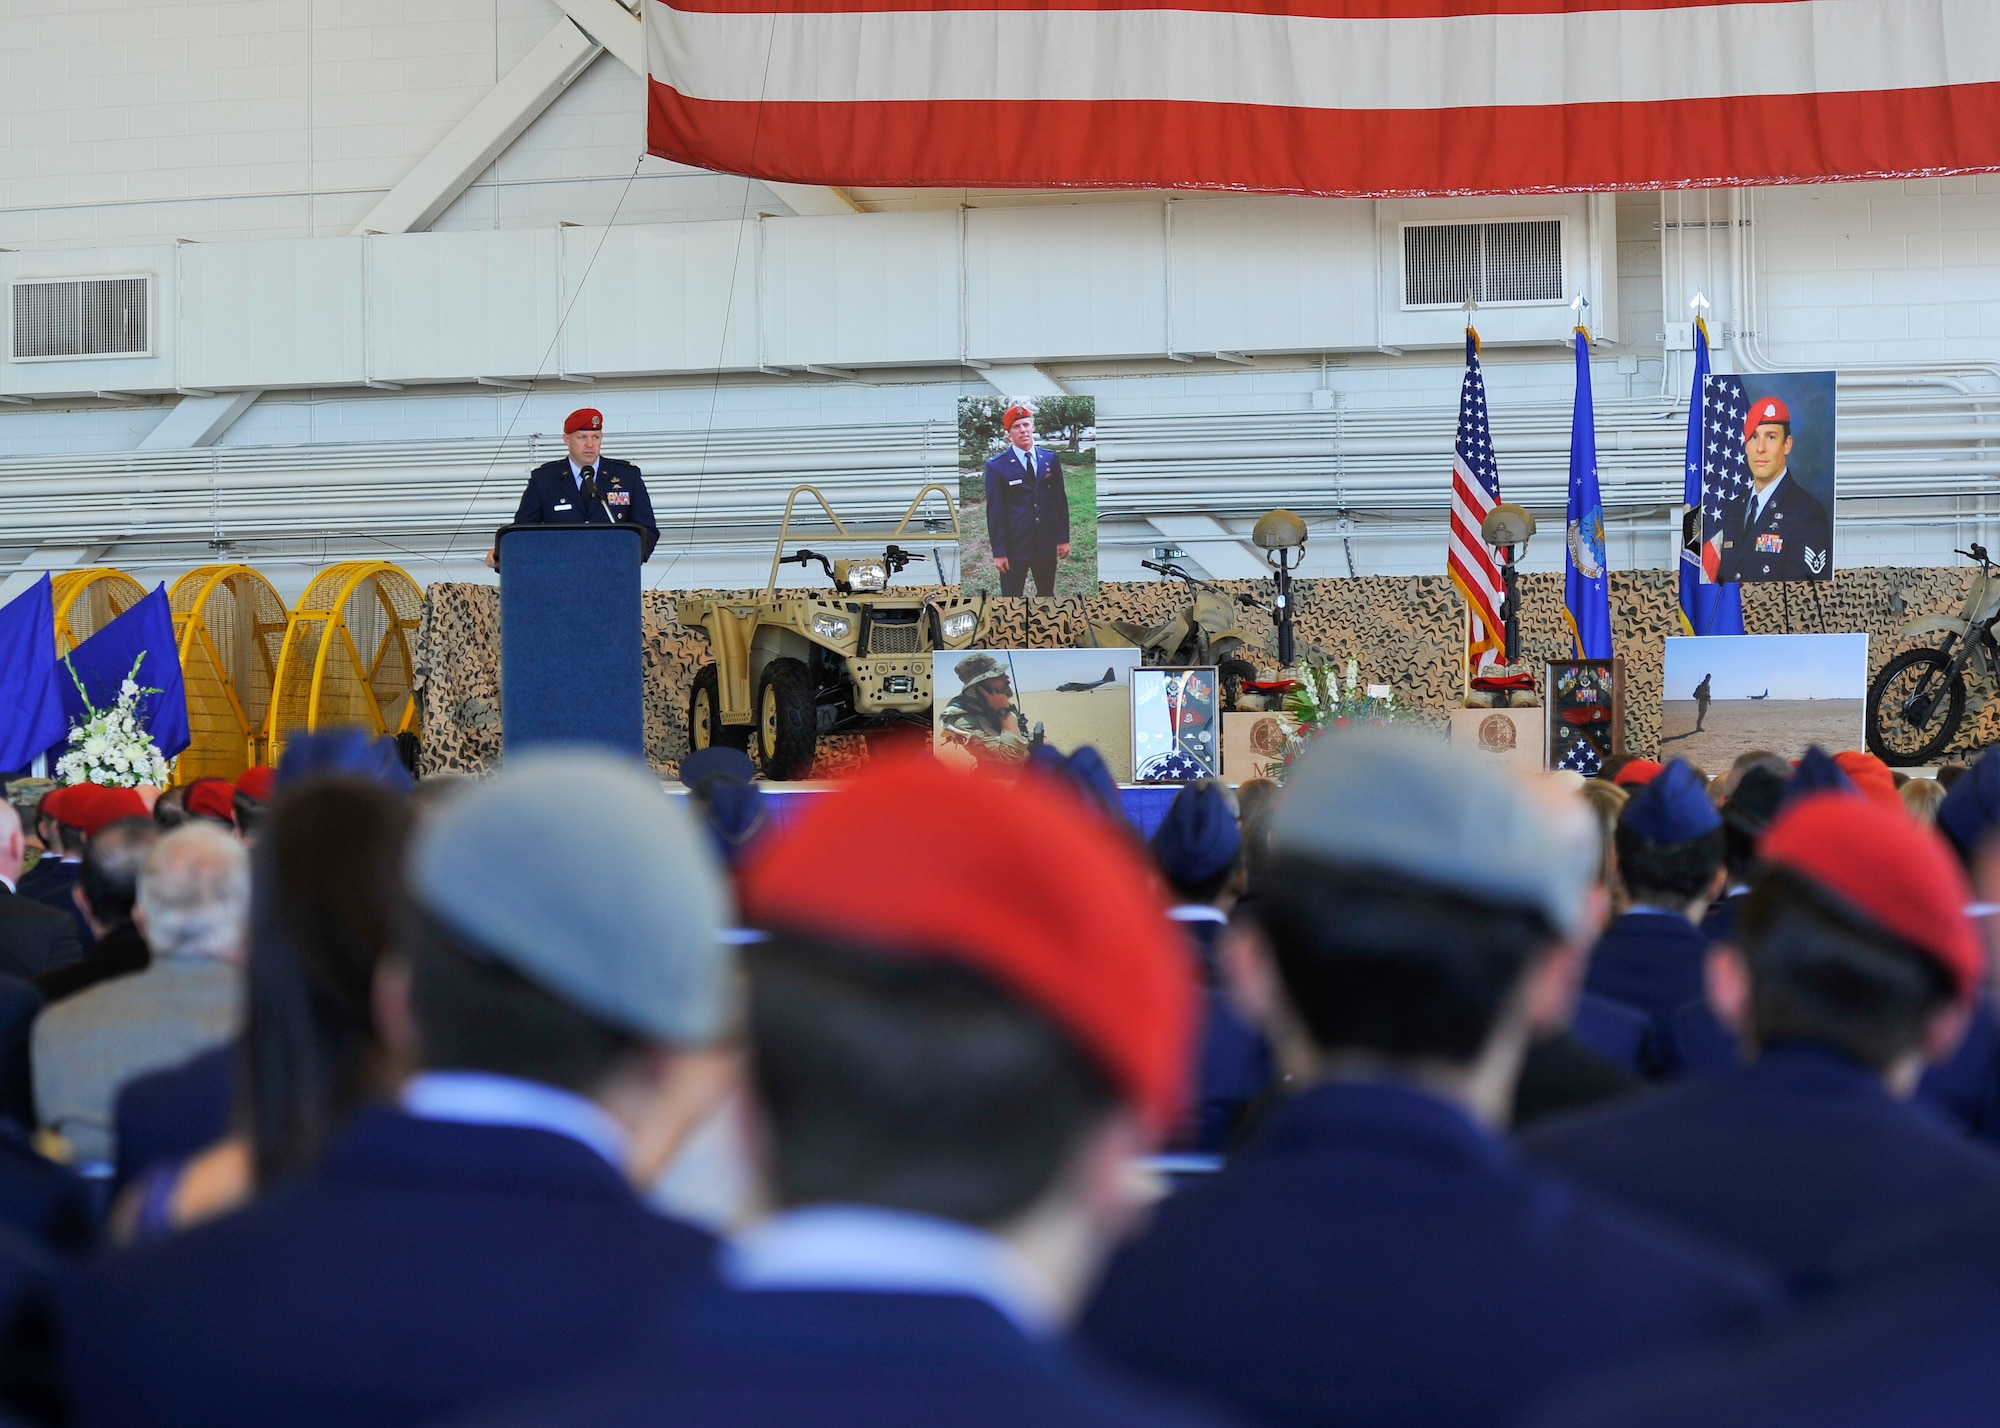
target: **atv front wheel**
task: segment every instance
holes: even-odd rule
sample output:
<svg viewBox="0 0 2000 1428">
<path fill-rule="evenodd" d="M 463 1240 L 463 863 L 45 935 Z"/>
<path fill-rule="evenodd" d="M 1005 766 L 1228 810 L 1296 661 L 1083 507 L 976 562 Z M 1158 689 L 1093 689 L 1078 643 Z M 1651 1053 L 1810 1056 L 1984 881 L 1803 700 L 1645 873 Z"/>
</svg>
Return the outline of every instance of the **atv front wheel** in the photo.
<svg viewBox="0 0 2000 1428">
<path fill-rule="evenodd" d="M 719 693 L 719 672 L 715 663 L 707 663 L 698 671 L 690 691 L 688 714 L 688 744 L 691 752 L 714 746 L 746 750 L 754 729 L 746 725 L 733 726 L 722 723 Z"/>
<path fill-rule="evenodd" d="M 1898 654 L 1882 668 L 1869 689 L 1866 704 L 1866 738 L 1870 750 L 1892 767 L 1920 766 L 1934 762 L 1956 736 L 1964 715 L 1967 693 L 1962 675 L 1950 677 L 1951 656 L 1936 648 L 1918 648 Z"/>
<path fill-rule="evenodd" d="M 817 720 L 811 677 L 804 662 L 783 657 L 769 662 L 760 685 L 757 732 L 759 753 L 766 779 L 795 781 L 811 772 L 816 754 Z"/>
</svg>

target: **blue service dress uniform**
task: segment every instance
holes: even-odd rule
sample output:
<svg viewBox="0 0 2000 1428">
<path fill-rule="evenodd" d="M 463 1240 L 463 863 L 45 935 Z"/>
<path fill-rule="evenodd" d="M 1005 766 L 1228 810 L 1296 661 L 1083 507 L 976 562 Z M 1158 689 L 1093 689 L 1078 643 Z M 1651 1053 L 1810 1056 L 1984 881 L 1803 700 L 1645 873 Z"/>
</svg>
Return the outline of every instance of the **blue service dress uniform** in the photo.
<svg viewBox="0 0 2000 1428">
<path fill-rule="evenodd" d="M 1552 1172 L 1763 1263 L 1801 1293 L 1822 1292 L 1924 1242 L 1933 1227 L 1955 1227 L 1989 1215 L 2000 1218 L 2000 1156 L 1924 1111 L 1891 1096 L 1879 1075 L 1829 1047 L 1783 1042 L 1766 1049 L 1754 1064 L 1724 1076 L 1697 1078 L 1644 1101 L 1539 1129 L 1521 1139 L 1522 1154 Z"/>
<path fill-rule="evenodd" d="M 1379 1083 L 1318 1085 L 1277 1108 L 1226 1170 L 1164 1202 L 1149 1233 L 1118 1255 L 1081 1332 L 1111 1363 L 1267 1424 L 1381 1428 L 1506 1423 L 1553 1385 L 1615 1359 L 1764 1321 L 1780 1304 L 1772 1279 L 1620 1213 L 1520 1165 L 1502 1140 L 1459 1108 L 1410 1086 Z"/>
<path fill-rule="evenodd" d="M 1704 996 L 1704 964 L 1709 943 L 1703 932 L 1680 913 L 1662 910 L 1629 910 L 1607 926 L 1592 950 L 1584 984 L 1586 992 L 1645 1014 L 1649 1023 L 1648 1039 L 1641 1053 L 1641 1071 L 1658 1080 L 1679 1071 L 1673 1031 L 1675 1014 L 1685 1005 Z"/>
<path fill-rule="evenodd" d="M 1012 444 L 986 462 L 984 471 L 985 505 L 992 554 L 1009 559 L 1010 569 L 999 576 L 1003 596 L 1023 596 L 1028 573 L 1033 572 L 1038 595 L 1053 595 L 1060 546 L 1071 541 L 1065 481 L 1058 453 L 1047 448 L 1033 447 L 1031 462 Z"/>
<path fill-rule="evenodd" d="M 1752 508 L 1749 496 L 1725 506 L 1722 513 L 1722 546 L 1718 577 L 1722 583 L 1832 579 L 1831 524 L 1826 508 L 1787 471 L 1779 480 L 1776 489 L 1753 524 L 1746 525 Z"/>
<path fill-rule="evenodd" d="M 604 457 L 591 470 L 599 501 L 586 501 L 567 456 L 533 469 L 514 518 L 514 524 L 631 524 L 642 530 L 642 562 L 650 558 L 659 536 L 652 505 L 640 468 L 630 462 Z"/>
</svg>

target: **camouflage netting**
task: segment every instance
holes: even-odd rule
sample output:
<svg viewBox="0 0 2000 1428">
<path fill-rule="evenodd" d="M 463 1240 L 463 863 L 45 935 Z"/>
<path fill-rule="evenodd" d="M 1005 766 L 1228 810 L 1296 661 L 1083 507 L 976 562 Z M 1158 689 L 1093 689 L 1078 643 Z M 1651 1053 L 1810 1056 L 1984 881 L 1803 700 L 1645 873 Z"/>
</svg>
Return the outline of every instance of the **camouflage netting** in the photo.
<svg viewBox="0 0 2000 1428">
<path fill-rule="evenodd" d="M 1342 664 L 1353 654 L 1366 679 L 1392 684 L 1399 700 L 1441 723 L 1461 697 L 1458 649 L 1464 606 L 1446 576 L 1304 580 L 1294 587 L 1299 642 Z M 440 583 L 427 590 L 416 649 L 417 685 L 423 714 L 423 770 L 481 771 L 496 765 L 500 749 L 498 591 L 492 586 Z M 1790 587 L 1791 630 L 1869 632 L 1871 672 L 1913 642 L 1897 635 L 1901 624 L 1928 614 L 1956 613 L 1973 579 L 1970 569 L 1877 567 L 1840 572 L 1815 605 L 1808 586 Z M 1613 635 L 1626 664 L 1627 747 L 1648 754 L 1657 751 L 1661 716 L 1662 640 L 1679 631 L 1673 571 L 1612 574 Z M 671 775 L 685 750 L 687 695 L 694 673 L 708 659 L 704 636 L 678 626 L 672 592 L 646 592 L 643 603 L 647 757 L 661 774 Z M 996 600 L 991 647 L 1050 648 L 1080 643 L 1089 619 L 1156 622 L 1170 615 L 1182 597 L 1177 583 L 1109 583 L 1092 599 Z M 1534 665 L 1570 654 L 1560 575 L 1545 573 L 1522 577 L 1524 657 Z M 1784 593 L 1776 586 L 1745 586 L 1745 624 L 1752 634 L 1785 630 Z M 1953 750 L 1960 755 L 2000 739 L 2000 701 L 1981 709 L 1976 707 Z M 828 774 L 865 756 L 856 738 L 826 740 L 816 773 Z M 1275 649 L 1269 617 L 1242 609 L 1244 627 Z M 1224 588 L 1268 595 L 1269 585 L 1224 581 Z M 751 598 L 751 592 L 725 592 L 728 598 Z"/>
</svg>

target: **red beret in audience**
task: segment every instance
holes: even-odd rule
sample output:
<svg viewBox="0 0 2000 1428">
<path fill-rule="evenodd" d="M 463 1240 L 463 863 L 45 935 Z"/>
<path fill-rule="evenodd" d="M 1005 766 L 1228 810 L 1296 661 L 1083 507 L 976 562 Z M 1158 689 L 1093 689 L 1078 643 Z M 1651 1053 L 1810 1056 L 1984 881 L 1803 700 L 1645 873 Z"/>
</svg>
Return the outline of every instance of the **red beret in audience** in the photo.
<svg viewBox="0 0 2000 1428">
<path fill-rule="evenodd" d="M 149 809 L 138 792 L 129 788 L 117 788 L 88 783 L 82 783 L 53 790 L 42 803 L 42 810 L 64 826 L 77 829 L 89 836 L 95 835 L 105 825 L 126 817 L 149 817 Z"/>
<path fill-rule="evenodd" d="M 1626 787 L 1640 787 L 1649 783 L 1664 771 L 1665 765 L 1655 760 L 1644 758 L 1632 758 L 1613 777 L 1614 784 Z"/>
<path fill-rule="evenodd" d="M 209 776 L 194 780 L 187 787 L 183 796 L 182 806 L 189 815 L 209 818 L 234 824 L 233 787 L 228 781 L 218 777 Z"/>
<path fill-rule="evenodd" d="M 234 791 L 260 802 L 269 802 L 274 792 L 277 770 L 268 766 L 254 766 L 244 770 L 238 777 L 234 785 Z"/>
</svg>

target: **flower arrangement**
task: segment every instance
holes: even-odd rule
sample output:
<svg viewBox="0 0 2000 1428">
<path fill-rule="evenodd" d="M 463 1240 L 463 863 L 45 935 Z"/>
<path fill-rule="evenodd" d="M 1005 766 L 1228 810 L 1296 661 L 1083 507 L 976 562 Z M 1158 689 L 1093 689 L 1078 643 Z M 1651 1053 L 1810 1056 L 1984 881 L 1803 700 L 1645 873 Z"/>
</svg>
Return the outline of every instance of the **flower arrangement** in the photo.
<svg viewBox="0 0 2000 1428">
<path fill-rule="evenodd" d="M 137 685 L 136 674 L 145 657 L 143 651 L 121 684 L 116 705 L 106 710 L 96 708 L 66 657 L 64 663 L 83 700 L 88 717 L 71 730 L 68 737 L 69 749 L 56 761 L 56 777 L 64 784 L 92 783 L 115 787 L 166 784 L 170 768 L 154 740 L 139 724 L 137 709 L 140 698 L 162 691 Z"/>
<path fill-rule="evenodd" d="M 1349 656 L 1343 677 L 1336 673 L 1330 661 L 1301 661 L 1298 681 L 1287 696 L 1285 712 L 1296 722 L 1282 754 L 1273 767 L 1272 776 L 1284 783 L 1295 762 L 1313 740 L 1329 731 L 1355 727 L 1377 727 L 1404 722 L 1416 716 L 1398 706 L 1392 689 L 1376 694 L 1362 681 L 1357 657 Z"/>
</svg>

